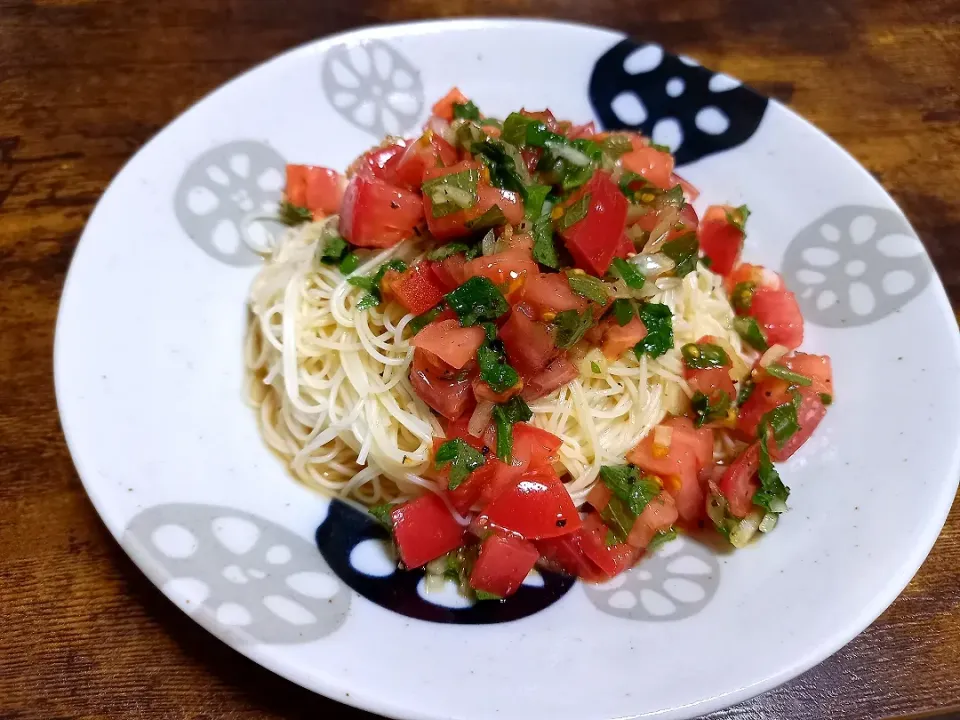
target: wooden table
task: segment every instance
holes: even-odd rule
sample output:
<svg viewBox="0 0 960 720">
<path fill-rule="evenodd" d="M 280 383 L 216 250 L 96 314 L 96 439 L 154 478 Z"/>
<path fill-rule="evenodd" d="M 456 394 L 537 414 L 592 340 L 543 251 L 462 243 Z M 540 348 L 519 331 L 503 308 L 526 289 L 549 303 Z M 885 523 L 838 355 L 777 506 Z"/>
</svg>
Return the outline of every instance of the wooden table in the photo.
<svg viewBox="0 0 960 720">
<path fill-rule="evenodd" d="M 84 222 L 110 179 L 145 141 L 194 101 L 230 77 L 291 46 L 358 25 L 447 14 L 535 14 L 605 24 L 655 40 L 745 81 L 792 106 L 844 145 L 891 191 L 921 233 L 955 303 L 960 303 L 960 6 L 953 0 L 689 0 L 685 2 L 631 2 L 624 0 L 350 0 L 163 0 L 0 0 L 0 524 L 0 718 L 187 718 L 372 717 L 301 690 L 261 669 L 210 637 L 156 591 L 110 539 L 84 494 L 61 435 L 52 386 L 52 338 L 61 285 Z M 780 689 L 715 716 L 726 718 L 870 718 L 933 711 L 960 704 L 960 506 L 956 507 L 929 559 L 904 593 L 875 624 L 832 658 Z"/>
</svg>

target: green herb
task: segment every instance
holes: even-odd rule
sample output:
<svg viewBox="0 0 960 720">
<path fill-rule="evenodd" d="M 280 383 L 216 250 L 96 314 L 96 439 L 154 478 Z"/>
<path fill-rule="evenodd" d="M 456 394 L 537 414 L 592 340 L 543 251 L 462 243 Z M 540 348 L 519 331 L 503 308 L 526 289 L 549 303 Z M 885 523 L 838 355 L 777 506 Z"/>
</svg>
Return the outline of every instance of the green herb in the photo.
<svg viewBox="0 0 960 720">
<path fill-rule="evenodd" d="M 625 326 L 637 315 L 638 310 L 635 302 L 629 299 L 619 298 L 612 303 L 612 312 L 619 326 Z"/>
<path fill-rule="evenodd" d="M 368 294 L 361 298 L 357 305 L 357 309 L 362 310 L 377 306 L 382 300 L 380 285 L 387 271 L 392 270 L 402 273 L 408 269 L 406 263 L 398 259 L 394 259 L 378 267 L 377 272 L 369 276 L 352 276 L 347 278 L 347 282 L 356 287 L 367 290 Z"/>
<path fill-rule="evenodd" d="M 572 271 L 568 271 L 567 276 L 569 285 L 572 290 L 579 295 L 599 304 L 604 305 L 610 300 L 610 293 L 606 285 L 602 280 L 587 274 Z"/>
<path fill-rule="evenodd" d="M 585 193 L 575 202 L 566 208 L 562 216 L 558 219 L 556 224 L 559 231 L 565 230 L 582 220 L 586 217 L 590 209 L 591 197 L 590 193 Z"/>
<path fill-rule="evenodd" d="M 632 144 L 629 138 L 624 135 L 610 135 L 601 142 L 601 147 L 604 153 L 611 157 L 614 161 L 632 150 Z"/>
<path fill-rule="evenodd" d="M 727 418 L 731 405 L 731 400 L 726 391 L 721 390 L 714 393 L 710 397 L 699 391 L 695 392 L 691 400 L 691 406 L 695 415 L 695 426 L 699 428 L 710 422 L 721 421 Z"/>
<path fill-rule="evenodd" d="M 672 315 L 668 306 L 657 303 L 647 303 L 640 307 L 639 314 L 640 319 L 644 324 L 647 330 L 647 335 L 633 348 L 638 360 L 644 354 L 654 357 L 659 357 L 674 347 L 674 340 L 672 324 Z"/>
<path fill-rule="evenodd" d="M 423 194 L 430 197 L 432 204 L 432 216 L 437 219 L 462 210 L 474 207 L 477 202 L 477 187 L 479 180 L 479 171 L 472 168 L 424 181 L 422 186 Z"/>
<path fill-rule="evenodd" d="M 788 368 L 782 365 L 775 363 L 770 363 L 766 368 L 766 372 L 773 377 L 786 381 L 792 385 L 803 386 L 808 386 L 812 385 L 812 380 L 808 377 L 792 371 Z"/>
<path fill-rule="evenodd" d="M 748 377 L 741 382 L 736 401 L 738 407 L 743 405 L 753 393 L 756 387 L 754 381 Z"/>
<path fill-rule="evenodd" d="M 729 356 L 723 348 L 713 343 L 687 343 L 681 347 L 681 354 L 686 365 L 689 369 L 703 370 L 733 365 Z"/>
<path fill-rule="evenodd" d="M 608 528 L 606 533 L 604 542 L 606 547 L 610 547 L 619 543 L 614 532 Z"/>
<path fill-rule="evenodd" d="M 584 335 L 594 324 L 592 312 L 588 309 L 579 315 L 576 310 L 568 310 L 558 313 L 553 322 L 557 328 L 555 340 L 558 347 L 563 348 L 569 348 L 581 339 Z"/>
<path fill-rule="evenodd" d="M 450 467 L 448 489 L 455 490 L 475 470 L 484 465 L 485 459 L 482 453 L 469 445 L 461 438 L 445 441 L 437 450 L 435 456 L 435 467 L 439 470 L 444 465 L 449 463 Z"/>
<path fill-rule="evenodd" d="M 742 205 L 733 210 L 726 212 L 727 221 L 738 228 L 742 232 L 744 231 L 746 221 L 751 213 L 746 205 Z"/>
<path fill-rule="evenodd" d="M 497 601 L 504 600 L 501 596 L 482 590 L 475 590 L 475 596 L 478 601 L 488 601 L 493 600 Z"/>
<path fill-rule="evenodd" d="M 357 302 L 356 309 L 360 311 L 376 307 L 380 304 L 381 300 L 379 292 L 377 294 L 371 293 L 366 294 Z"/>
<path fill-rule="evenodd" d="M 618 184 L 622 193 L 633 203 L 638 204 L 649 204 L 662 194 L 661 190 L 647 181 L 644 177 L 634 172 L 625 170 L 620 177 Z"/>
<path fill-rule="evenodd" d="M 527 126 L 532 120 L 517 112 L 512 112 L 503 121 L 501 137 L 503 141 L 519 147 L 527 144 Z"/>
<path fill-rule="evenodd" d="M 538 167 L 541 171 L 542 177 L 565 190 L 571 190 L 584 184 L 592 177 L 596 167 L 602 163 L 602 150 L 598 144 L 588 139 L 579 139 L 571 142 L 564 138 L 558 136 L 545 144 L 546 152 Z M 586 156 L 589 162 L 582 164 L 569 160 L 565 148 L 575 151 Z"/>
<path fill-rule="evenodd" d="M 632 513 L 623 500 L 615 495 L 610 497 L 609 502 L 599 514 L 608 528 L 608 532 L 612 534 L 616 544 L 625 542 L 636 520 L 636 514 Z"/>
<path fill-rule="evenodd" d="M 340 263 L 339 270 L 344 275 L 348 275 L 354 272 L 360 266 L 360 257 L 355 253 L 352 252 L 345 255 Z"/>
<path fill-rule="evenodd" d="M 666 543 L 677 539 L 678 535 L 677 531 L 672 528 L 666 531 L 657 531 L 647 546 L 646 551 L 647 553 L 651 553 Z"/>
<path fill-rule="evenodd" d="M 532 418 L 532 412 L 524 400 L 517 395 L 505 403 L 494 406 L 493 417 L 497 433 L 496 456 L 508 464 L 512 463 L 512 456 L 513 438 L 512 433 L 513 425 L 517 422 L 526 422 Z"/>
<path fill-rule="evenodd" d="M 464 149 L 469 151 L 474 144 L 485 142 L 488 138 L 487 134 L 481 127 L 481 125 L 474 121 L 463 121 L 456 129 L 456 139 L 458 144 Z"/>
<path fill-rule="evenodd" d="M 614 274 L 620 277 L 627 286 L 632 289 L 642 289 L 645 282 L 645 277 L 637 268 L 637 267 L 623 258 L 616 257 L 612 259 L 611 267 Z"/>
<path fill-rule="evenodd" d="M 740 315 L 746 315 L 750 310 L 754 293 L 757 287 L 756 283 L 748 281 L 744 281 L 736 284 L 730 296 L 731 303 L 735 311 Z"/>
<path fill-rule="evenodd" d="M 735 317 L 733 324 L 734 328 L 744 341 L 759 352 L 763 352 L 767 350 L 769 346 L 761 328 L 754 317 L 747 316 Z"/>
<path fill-rule="evenodd" d="M 551 190 L 550 186 L 538 184 L 529 186 L 526 190 L 526 195 L 524 205 L 525 220 L 529 223 L 533 223 L 543 215 L 544 205 Z"/>
<path fill-rule="evenodd" d="M 771 460 L 766 441 L 767 426 L 761 421 L 760 426 L 759 459 L 758 478 L 760 482 L 760 487 L 753 496 L 753 503 L 771 512 L 783 512 L 790 490 L 782 481 Z"/>
<path fill-rule="evenodd" d="M 384 503 L 373 506 L 368 509 L 368 513 L 383 527 L 392 532 L 393 526 L 392 511 L 395 509 L 396 505 L 392 503 Z"/>
<path fill-rule="evenodd" d="M 553 239 L 553 229 L 551 220 L 548 213 L 544 213 L 545 202 L 551 190 L 550 186 L 542 185 L 533 185 L 526 188 L 525 209 L 525 222 L 530 228 L 534 243 L 533 248 L 533 256 L 536 261 L 548 267 L 555 269 L 559 268 L 559 261 Z"/>
<path fill-rule="evenodd" d="M 470 278 L 462 285 L 445 295 L 447 303 L 460 319 L 461 325 L 465 327 L 474 325 L 483 320 L 495 320 L 510 310 L 510 306 L 497 288 L 488 278 L 481 276 L 475 276 Z"/>
<path fill-rule="evenodd" d="M 441 302 L 435 307 L 413 318 L 408 325 L 414 335 L 418 333 L 435 319 L 443 310 L 443 303 Z"/>
<path fill-rule="evenodd" d="M 479 121 L 481 126 L 488 127 L 493 127 L 498 129 L 502 129 L 502 122 L 495 118 L 484 118 Z"/>
<path fill-rule="evenodd" d="M 600 365 L 595 361 L 591 361 L 590 367 L 592 372 L 598 374 L 602 372 Z"/>
<path fill-rule="evenodd" d="M 524 196 L 526 183 L 514 157 L 507 149 L 504 143 L 489 139 L 474 143 L 469 147 L 472 153 L 480 157 L 489 170 L 491 183 L 496 187 L 517 192 Z"/>
<path fill-rule="evenodd" d="M 312 221 L 313 217 L 312 213 L 308 208 L 295 205 L 285 200 L 281 202 L 278 211 L 278 220 L 283 224 L 289 226 L 295 226 Z"/>
<path fill-rule="evenodd" d="M 316 256 L 316 260 L 324 264 L 331 265 L 339 264 L 349 248 L 348 242 L 338 235 L 334 233 L 326 237 L 322 244 L 318 244 Z"/>
<path fill-rule="evenodd" d="M 674 274 L 678 277 L 683 277 L 696 269 L 699 246 L 696 233 L 690 232 L 674 240 L 664 243 L 662 247 L 662 252 L 675 262 Z"/>
<path fill-rule="evenodd" d="M 708 256 L 701 256 L 699 259 L 700 264 L 706 269 L 710 269 L 713 264 L 713 260 Z"/>
<path fill-rule="evenodd" d="M 480 327 L 484 330 L 487 341 L 492 341 L 496 339 L 497 335 L 497 327 L 494 323 L 490 322 L 480 322 Z"/>
<path fill-rule="evenodd" d="M 493 205 L 480 216 L 472 220 L 466 222 L 466 227 L 471 230 L 484 230 L 500 226 L 506 224 L 506 219 L 504 214 L 499 205 Z"/>
<path fill-rule="evenodd" d="M 465 103 L 453 103 L 453 114 L 455 119 L 464 119 L 478 121 L 480 120 L 480 114 L 479 110 L 472 100 L 469 100 Z"/>
<path fill-rule="evenodd" d="M 660 152 L 667 153 L 672 153 L 671 148 L 668 146 L 651 142 L 649 146 L 654 149 Z"/>
<path fill-rule="evenodd" d="M 455 242 L 440 246 L 429 251 L 426 255 L 427 259 L 435 261 L 443 260 L 447 258 L 462 252 L 465 253 L 471 248 L 464 243 Z"/>
<path fill-rule="evenodd" d="M 761 429 L 761 439 L 765 435 L 768 427 L 771 431 L 777 447 L 782 448 L 791 437 L 800 429 L 798 420 L 797 409 L 793 403 L 787 403 L 776 407 L 765 414 L 758 425 Z"/>
<path fill-rule="evenodd" d="M 494 393 L 501 393 L 514 386 L 521 380 L 516 370 L 506 362 L 503 354 L 494 349 L 490 344 L 486 343 L 477 350 L 477 358 L 481 379 L 488 384 Z"/>
<path fill-rule="evenodd" d="M 616 497 L 625 503 L 630 512 L 635 516 L 640 515 L 648 503 L 661 492 L 661 487 L 655 478 L 641 477 L 639 470 L 635 467 L 630 465 L 619 465 L 615 466 L 600 466 L 600 478 Z"/>
<path fill-rule="evenodd" d="M 465 254 L 465 261 L 469 262 L 469 261 L 478 258 L 482 253 L 482 248 L 480 243 L 476 243 L 467 250 Z"/>
<path fill-rule="evenodd" d="M 824 406 L 830 406 L 833 401 L 832 395 L 828 393 L 822 392 L 818 394 L 821 401 Z"/>
</svg>

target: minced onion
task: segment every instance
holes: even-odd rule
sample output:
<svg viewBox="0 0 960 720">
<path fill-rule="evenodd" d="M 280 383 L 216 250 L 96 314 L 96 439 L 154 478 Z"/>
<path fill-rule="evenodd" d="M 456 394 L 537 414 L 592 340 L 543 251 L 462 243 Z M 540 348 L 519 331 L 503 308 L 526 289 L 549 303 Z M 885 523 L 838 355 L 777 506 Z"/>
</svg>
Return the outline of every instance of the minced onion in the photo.
<svg viewBox="0 0 960 720">
<path fill-rule="evenodd" d="M 643 274 L 646 279 L 650 280 L 654 279 L 671 271 L 675 268 L 675 262 L 665 254 L 661 253 L 641 253 L 628 260 Z"/>
<path fill-rule="evenodd" d="M 553 142 L 547 141 L 544 146 L 555 155 L 577 166 L 584 167 L 590 164 L 591 160 L 589 156 L 573 147 L 557 142 Z"/>
<path fill-rule="evenodd" d="M 665 450 L 669 450 L 672 440 L 673 431 L 672 427 L 661 424 L 654 429 L 653 440 L 653 444 Z"/>
<path fill-rule="evenodd" d="M 426 124 L 426 129 L 432 131 L 443 138 L 447 142 L 453 145 L 456 145 L 456 132 L 449 122 L 442 118 L 432 115 Z"/>
<path fill-rule="evenodd" d="M 652 231 L 648 240 L 643 249 L 643 253 L 656 253 L 664 243 L 670 231 L 679 219 L 680 215 L 679 210 L 676 206 L 671 205 L 663 209 L 663 214 Z"/>
<path fill-rule="evenodd" d="M 725 351 L 731 360 L 732 366 L 728 373 L 730 378 L 736 382 L 739 382 L 749 375 L 750 371 L 750 367 L 746 364 L 728 341 L 721 337 L 715 337 L 714 342 Z"/>
<path fill-rule="evenodd" d="M 782 345 L 778 344 L 774 344 L 763 353 L 758 363 L 760 367 L 765 368 L 772 363 L 777 361 L 782 357 L 789 352 L 789 349 Z"/>
<path fill-rule="evenodd" d="M 778 514 L 771 512 L 767 512 L 764 516 L 758 527 L 759 532 L 766 533 L 771 531 L 776 527 L 778 520 Z"/>
<path fill-rule="evenodd" d="M 487 401 L 479 401 L 468 423 L 468 430 L 469 434 L 475 437 L 480 437 L 488 426 L 492 417 L 492 413 L 495 407 L 494 403 Z"/>
<path fill-rule="evenodd" d="M 751 540 L 758 530 L 761 523 L 764 517 L 764 511 L 759 509 L 755 509 L 739 522 L 730 532 L 729 538 L 731 543 L 737 548 L 742 548 Z"/>
</svg>

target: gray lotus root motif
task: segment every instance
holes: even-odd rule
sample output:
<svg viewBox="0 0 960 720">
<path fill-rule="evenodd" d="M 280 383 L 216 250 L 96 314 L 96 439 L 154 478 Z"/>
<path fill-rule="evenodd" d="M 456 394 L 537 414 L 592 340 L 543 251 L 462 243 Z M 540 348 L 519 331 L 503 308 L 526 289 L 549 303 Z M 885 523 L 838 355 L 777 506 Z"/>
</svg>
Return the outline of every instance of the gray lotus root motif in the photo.
<svg viewBox="0 0 960 720">
<path fill-rule="evenodd" d="M 414 126 L 424 107 L 424 91 L 419 70 L 397 51 L 383 41 L 369 40 L 358 44 L 336 46 L 327 53 L 322 70 L 322 86 L 325 96 L 337 112 L 353 125 L 379 139 L 386 135 L 402 135 Z"/>
<path fill-rule="evenodd" d="M 848 327 L 864 325 L 880 320 L 901 308 L 924 290 L 932 276 L 931 266 L 921 244 L 906 220 L 900 213 L 885 209 L 862 206 L 842 206 L 831 211 L 802 230 L 789 245 L 784 258 L 783 272 L 788 286 L 795 291 L 805 319 L 819 325 L 829 327 Z"/>
<path fill-rule="evenodd" d="M 234 141 L 209 150 L 194 161 L 185 172 L 176 190 L 174 203 L 176 216 L 184 230 L 197 246 L 212 257 L 230 265 L 241 266 L 256 264 L 262 260 L 241 240 L 242 229 L 258 216 L 275 215 L 285 178 L 286 161 L 276 150 L 263 143 L 252 141 Z"/>
<path fill-rule="evenodd" d="M 261 517 L 230 508 L 191 504 L 168 504 L 148 508 L 132 519 L 121 541 L 146 574 L 172 600 L 211 631 L 232 643 L 303 644 L 329 635 L 345 622 L 353 593 L 334 574 L 312 544 L 287 529 Z"/>
<path fill-rule="evenodd" d="M 650 556 L 644 558 L 636 567 L 603 584 L 583 584 L 584 589 L 590 601 L 603 613 L 626 619 L 640 621 L 673 621 L 688 618 L 704 609 L 714 596 L 719 585 L 720 567 L 714 553 L 702 545 L 683 537 L 669 543 Z"/>
</svg>

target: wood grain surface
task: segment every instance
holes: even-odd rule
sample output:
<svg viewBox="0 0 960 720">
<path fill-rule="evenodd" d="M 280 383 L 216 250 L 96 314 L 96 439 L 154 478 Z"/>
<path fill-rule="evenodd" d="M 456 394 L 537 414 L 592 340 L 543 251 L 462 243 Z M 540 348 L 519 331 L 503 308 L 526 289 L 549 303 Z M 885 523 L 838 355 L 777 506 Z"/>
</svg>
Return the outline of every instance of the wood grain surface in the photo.
<svg viewBox="0 0 960 720">
<path fill-rule="evenodd" d="M 185 108 L 225 80 L 293 45 L 360 25 L 425 17 L 474 15 L 539 15 L 609 25 L 689 54 L 789 104 L 849 149 L 891 192 L 919 231 L 956 305 L 960 300 L 960 6 L 956 0 L 679 0 L 667 3 L 614 0 L 162 0 L 0 0 L 0 718 L 12 720 L 67 718 L 369 718 L 373 717 L 313 695 L 264 671 L 221 644 L 168 603 L 128 560 L 102 526 L 82 489 L 62 438 L 52 385 L 52 343 L 58 300 L 68 263 L 86 219 L 109 180 L 141 145 Z M 955 508 L 931 556 L 902 595 L 876 623 L 830 659 L 788 685 L 715 716 L 719 718 L 873 718 L 929 712 L 960 705 L 960 509 Z"/>
</svg>

